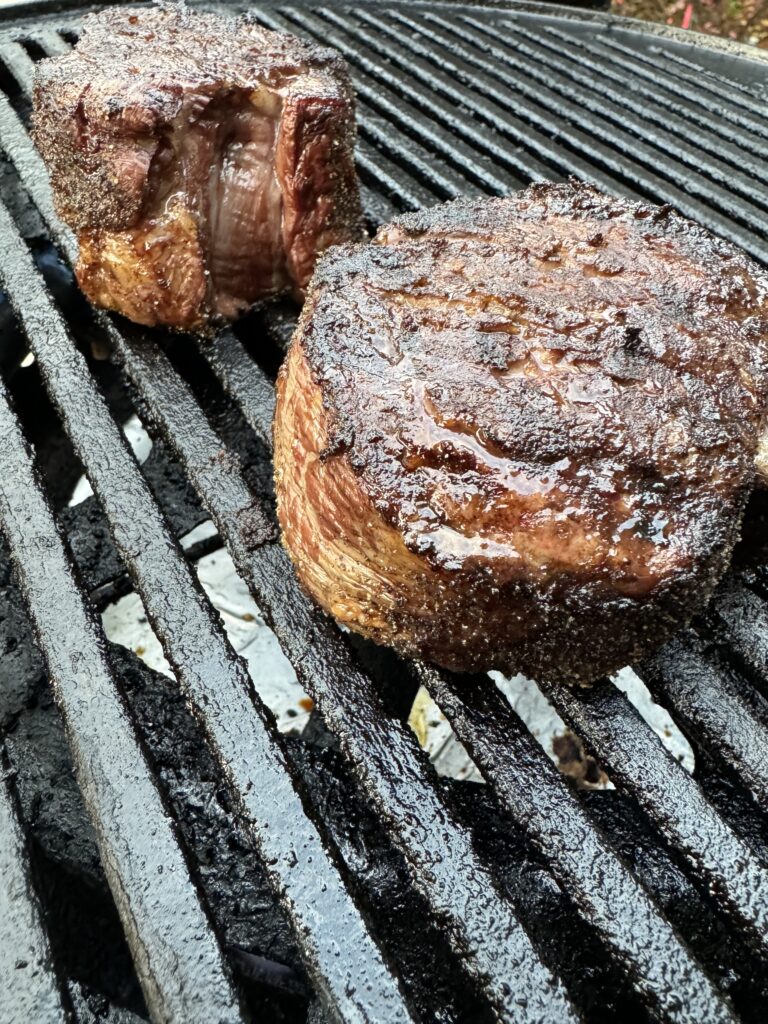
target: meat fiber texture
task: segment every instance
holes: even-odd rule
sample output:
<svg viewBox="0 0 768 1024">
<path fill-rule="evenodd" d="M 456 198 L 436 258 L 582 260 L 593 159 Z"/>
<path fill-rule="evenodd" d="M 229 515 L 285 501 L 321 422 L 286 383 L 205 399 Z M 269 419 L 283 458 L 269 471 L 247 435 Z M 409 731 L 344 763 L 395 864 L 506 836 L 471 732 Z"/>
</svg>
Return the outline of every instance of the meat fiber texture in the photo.
<svg viewBox="0 0 768 1024">
<path fill-rule="evenodd" d="M 78 45 L 68 54 L 38 63 L 34 89 L 34 138 L 48 166 L 58 214 L 76 231 L 80 248 L 77 275 L 81 287 L 94 304 L 116 310 L 138 323 L 204 332 L 241 315 L 257 300 L 290 291 L 301 298 L 319 253 L 331 245 L 361 238 L 361 217 L 354 163 L 354 103 L 346 69 L 338 55 L 286 35 L 270 32 L 248 20 L 176 9 L 112 9 L 85 17 Z"/>
<path fill-rule="evenodd" d="M 668 209 L 610 198 L 581 183 L 536 185 L 510 198 L 462 200 L 403 218 L 380 230 L 372 244 L 337 247 L 320 261 L 279 385 L 275 432 L 277 496 L 284 542 L 307 590 L 337 621 L 373 639 L 454 670 L 490 669 L 583 684 L 641 658 L 702 607 L 728 563 L 755 474 L 755 456 L 764 421 L 768 380 L 768 275 L 744 255 Z"/>
</svg>

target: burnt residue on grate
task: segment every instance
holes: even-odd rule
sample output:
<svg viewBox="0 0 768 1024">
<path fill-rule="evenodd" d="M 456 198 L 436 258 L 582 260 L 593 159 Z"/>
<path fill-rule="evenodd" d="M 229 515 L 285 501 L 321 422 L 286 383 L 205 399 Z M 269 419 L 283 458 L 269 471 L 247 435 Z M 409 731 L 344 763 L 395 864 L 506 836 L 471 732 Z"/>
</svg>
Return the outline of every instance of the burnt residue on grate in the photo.
<svg viewBox="0 0 768 1024">
<path fill-rule="evenodd" d="M 490 785 L 438 782 L 404 726 L 418 669 L 341 635 L 305 601 L 275 540 L 269 441 L 274 376 L 296 317 L 290 303 L 252 315 L 211 344 L 144 333 L 90 311 L 72 283 L 72 239 L 56 220 L 42 167 L 25 131 L 34 60 L 65 51 L 75 38 L 76 16 L 57 14 L 0 26 L 0 194 L 6 295 L 0 297 L 0 368 L 84 589 L 97 609 L 135 586 L 142 594 L 187 694 L 114 646 L 104 654 L 184 854 L 191 899 L 199 899 L 240 994 L 245 1013 L 278 1021 L 412 1017 L 435 1022 L 525 1019 L 649 1020 L 654 1008 L 665 1020 L 761 1018 L 768 999 L 765 942 L 766 813 L 768 586 L 761 500 L 754 499 L 732 573 L 701 620 L 639 670 L 689 736 L 697 754 L 694 779 L 669 757 L 619 691 L 607 685 L 588 697 L 543 687 L 619 788 L 618 792 L 570 792 L 496 694 L 436 676 L 430 683 Z M 696 51 L 683 39 L 627 31 L 601 16 L 563 18 L 525 3 L 495 8 L 396 4 L 314 8 L 262 5 L 259 21 L 335 45 L 351 64 L 359 98 L 359 166 L 369 228 L 398 212 L 462 194 L 503 194 L 531 180 L 579 175 L 614 193 L 667 201 L 766 261 L 768 121 L 750 83 L 764 77 L 765 61 L 723 44 Z M 108 1019 L 113 1005 L 145 1017 L 148 967 L 125 937 L 73 772 L 61 720 L 4 549 L 0 557 L 0 722 L 13 766 L 8 790 L 26 828 L 62 1005 L 78 1019 Z M 211 670 L 236 703 L 250 682 L 231 655 L 190 574 L 174 541 L 210 515 L 245 579 L 318 708 L 304 736 L 280 740 L 257 702 L 253 756 L 230 714 L 212 725 L 203 648 L 178 611 L 186 606 L 221 661 Z M 322 895 L 321 874 L 361 942 L 336 964 L 333 931 L 311 916 Z M 140 471 L 127 457 L 113 425 L 135 409 L 154 435 L 154 449 Z M 91 471 L 100 498 L 64 508 L 82 462 Z M 6 408 L 9 464 L 23 469 L 25 457 Z M 16 556 L 28 592 L 32 556 L 16 533 Z M 650 962 L 635 933 L 637 907 L 658 962 Z M 271 777 L 287 796 L 283 819 L 269 802 Z M 45 519 L 45 502 L 34 486 L 35 528 Z M 108 877 L 121 907 L 121 881 L 112 864 Z M 29 335 L 38 363 L 21 368 Z M 305 855 L 316 834 L 323 846 L 319 859 Z M 50 662 L 52 629 L 39 638 Z M 349 991 L 352 960 L 361 992 Z"/>
</svg>

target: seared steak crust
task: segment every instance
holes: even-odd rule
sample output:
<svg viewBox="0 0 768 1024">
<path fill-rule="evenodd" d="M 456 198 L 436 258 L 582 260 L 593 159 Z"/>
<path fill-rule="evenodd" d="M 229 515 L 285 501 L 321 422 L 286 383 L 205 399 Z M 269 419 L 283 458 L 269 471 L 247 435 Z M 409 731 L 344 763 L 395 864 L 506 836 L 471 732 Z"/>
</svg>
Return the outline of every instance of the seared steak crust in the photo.
<svg viewBox="0 0 768 1024">
<path fill-rule="evenodd" d="M 70 54 L 38 63 L 34 91 L 34 136 L 49 169 L 58 213 L 80 236 L 78 279 L 91 300 L 142 323 L 194 329 L 241 315 L 255 300 L 291 289 L 300 296 L 312 272 L 317 254 L 330 245 L 361 238 L 360 207 L 353 160 L 354 104 L 346 68 L 336 53 L 263 29 L 249 20 L 176 10 L 114 8 L 85 18 L 79 43 Z"/>
<path fill-rule="evenodd" d="M 754 461 L 768 381 L 768 275 L 731 247 L 667 209 L 611 199 L 583 184 L 536 185 L 509 199 L 460 201 L 402 218 L 379 232 L 372 245 L 337 247 L 320 262 L 279 386 L 275 431 L 277 492 L 285 543 L 308 590 L 321 605 L 350 628 L 456 671 L 498 669 L 585 683 L 641 656 L 701 607 L 727 564 L 754 475 Z"/>
</svg>

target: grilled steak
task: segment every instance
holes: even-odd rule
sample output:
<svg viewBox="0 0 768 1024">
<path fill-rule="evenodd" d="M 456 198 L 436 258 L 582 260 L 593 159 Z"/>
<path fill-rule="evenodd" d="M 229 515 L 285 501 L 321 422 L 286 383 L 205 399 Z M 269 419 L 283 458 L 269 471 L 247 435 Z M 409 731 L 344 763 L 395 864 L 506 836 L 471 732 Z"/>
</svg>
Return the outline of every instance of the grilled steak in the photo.
<svg viewBox="0 0 768 1024">
<path fill-rule="evenodd" d="M 669 210 L 607 198 L 587 185 L 536 185 L 509 199 L 460 201 L 402 218 L 379 232 L 372 244 L 336 247 L 320 263 L 279 384 L 275 432 L 277 493 L 284 541 L 308 592 L 340 622 L 381 642 L 456 670 L 500 669 L 583 683 L 639 658 L 703 605 L 729 558 L 750 488 L 768 381 L 768 276 L 740 253 Z"/>
<path fill-rule="evenodd" d="M 80 256 L 76 276 L 93 303 L 117 310 L 139 323 L 195 330 L 241 315 L 256 300 L 288 290 L 301 294 L 312 272 L 317 254 L 330 245 L 361 237 L 359 201 L 353 159 L 354 127 L 353 99 L 345 67 L 334 51 L 314 48 L 293 37 L 267 31 L 247 20 L 178 10 L 110 9 L 85 18 L 80 42 L 70 54 L 42 61 L 37 67 L 34 94 L 34 135 L 50 171 L 58 213 L 78 233 Z"/>
</svg>

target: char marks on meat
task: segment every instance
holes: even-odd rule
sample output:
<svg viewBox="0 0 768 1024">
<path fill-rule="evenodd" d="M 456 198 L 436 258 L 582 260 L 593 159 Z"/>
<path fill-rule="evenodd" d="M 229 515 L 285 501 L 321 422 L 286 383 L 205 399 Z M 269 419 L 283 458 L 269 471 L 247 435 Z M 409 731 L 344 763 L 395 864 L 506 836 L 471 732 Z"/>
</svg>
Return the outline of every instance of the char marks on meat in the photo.
<svg viewBox="0 0 768 1024">
<path fill-rule="evenodd" d="M 359 197 L 354 167 L 354 102 L 345 66 L 334 51 L 313 47 L 293 37 L 267 31 L 251 21 L 173 9 L 112 9 L 86 17 L 78 45 L 67 55 L 44 60 L 37 66 L 34 93 L 34 135 L 49 168 L 58 213 L 78 234 L 80 252 L 77 274 L 82 288 L 95 304 L 117 310 L 139 323 L 198 330 L 241 315 L 256 301 L 288 290 L 301 297 L 319 253 L 332 244 L 361 238 Z"/>
<path fill-rule="evenodd" d="M 612 199 L 583 184 L 536 185 L 509 199 L 465 200 L 404 217 L 380 231 L 372 244 L 337 247 L 320 262 L 279 386 L 275 431 L 277 492 L 284 540 L 307 589 L 326 610 L 354 630 L 452 669 L 518 671 L 583 683 L 641 657 L 702 606 L 727 564 L 751 486 L 768 385 L 768 276 L 739 252 L 667 209 Z"/>
</svg>

